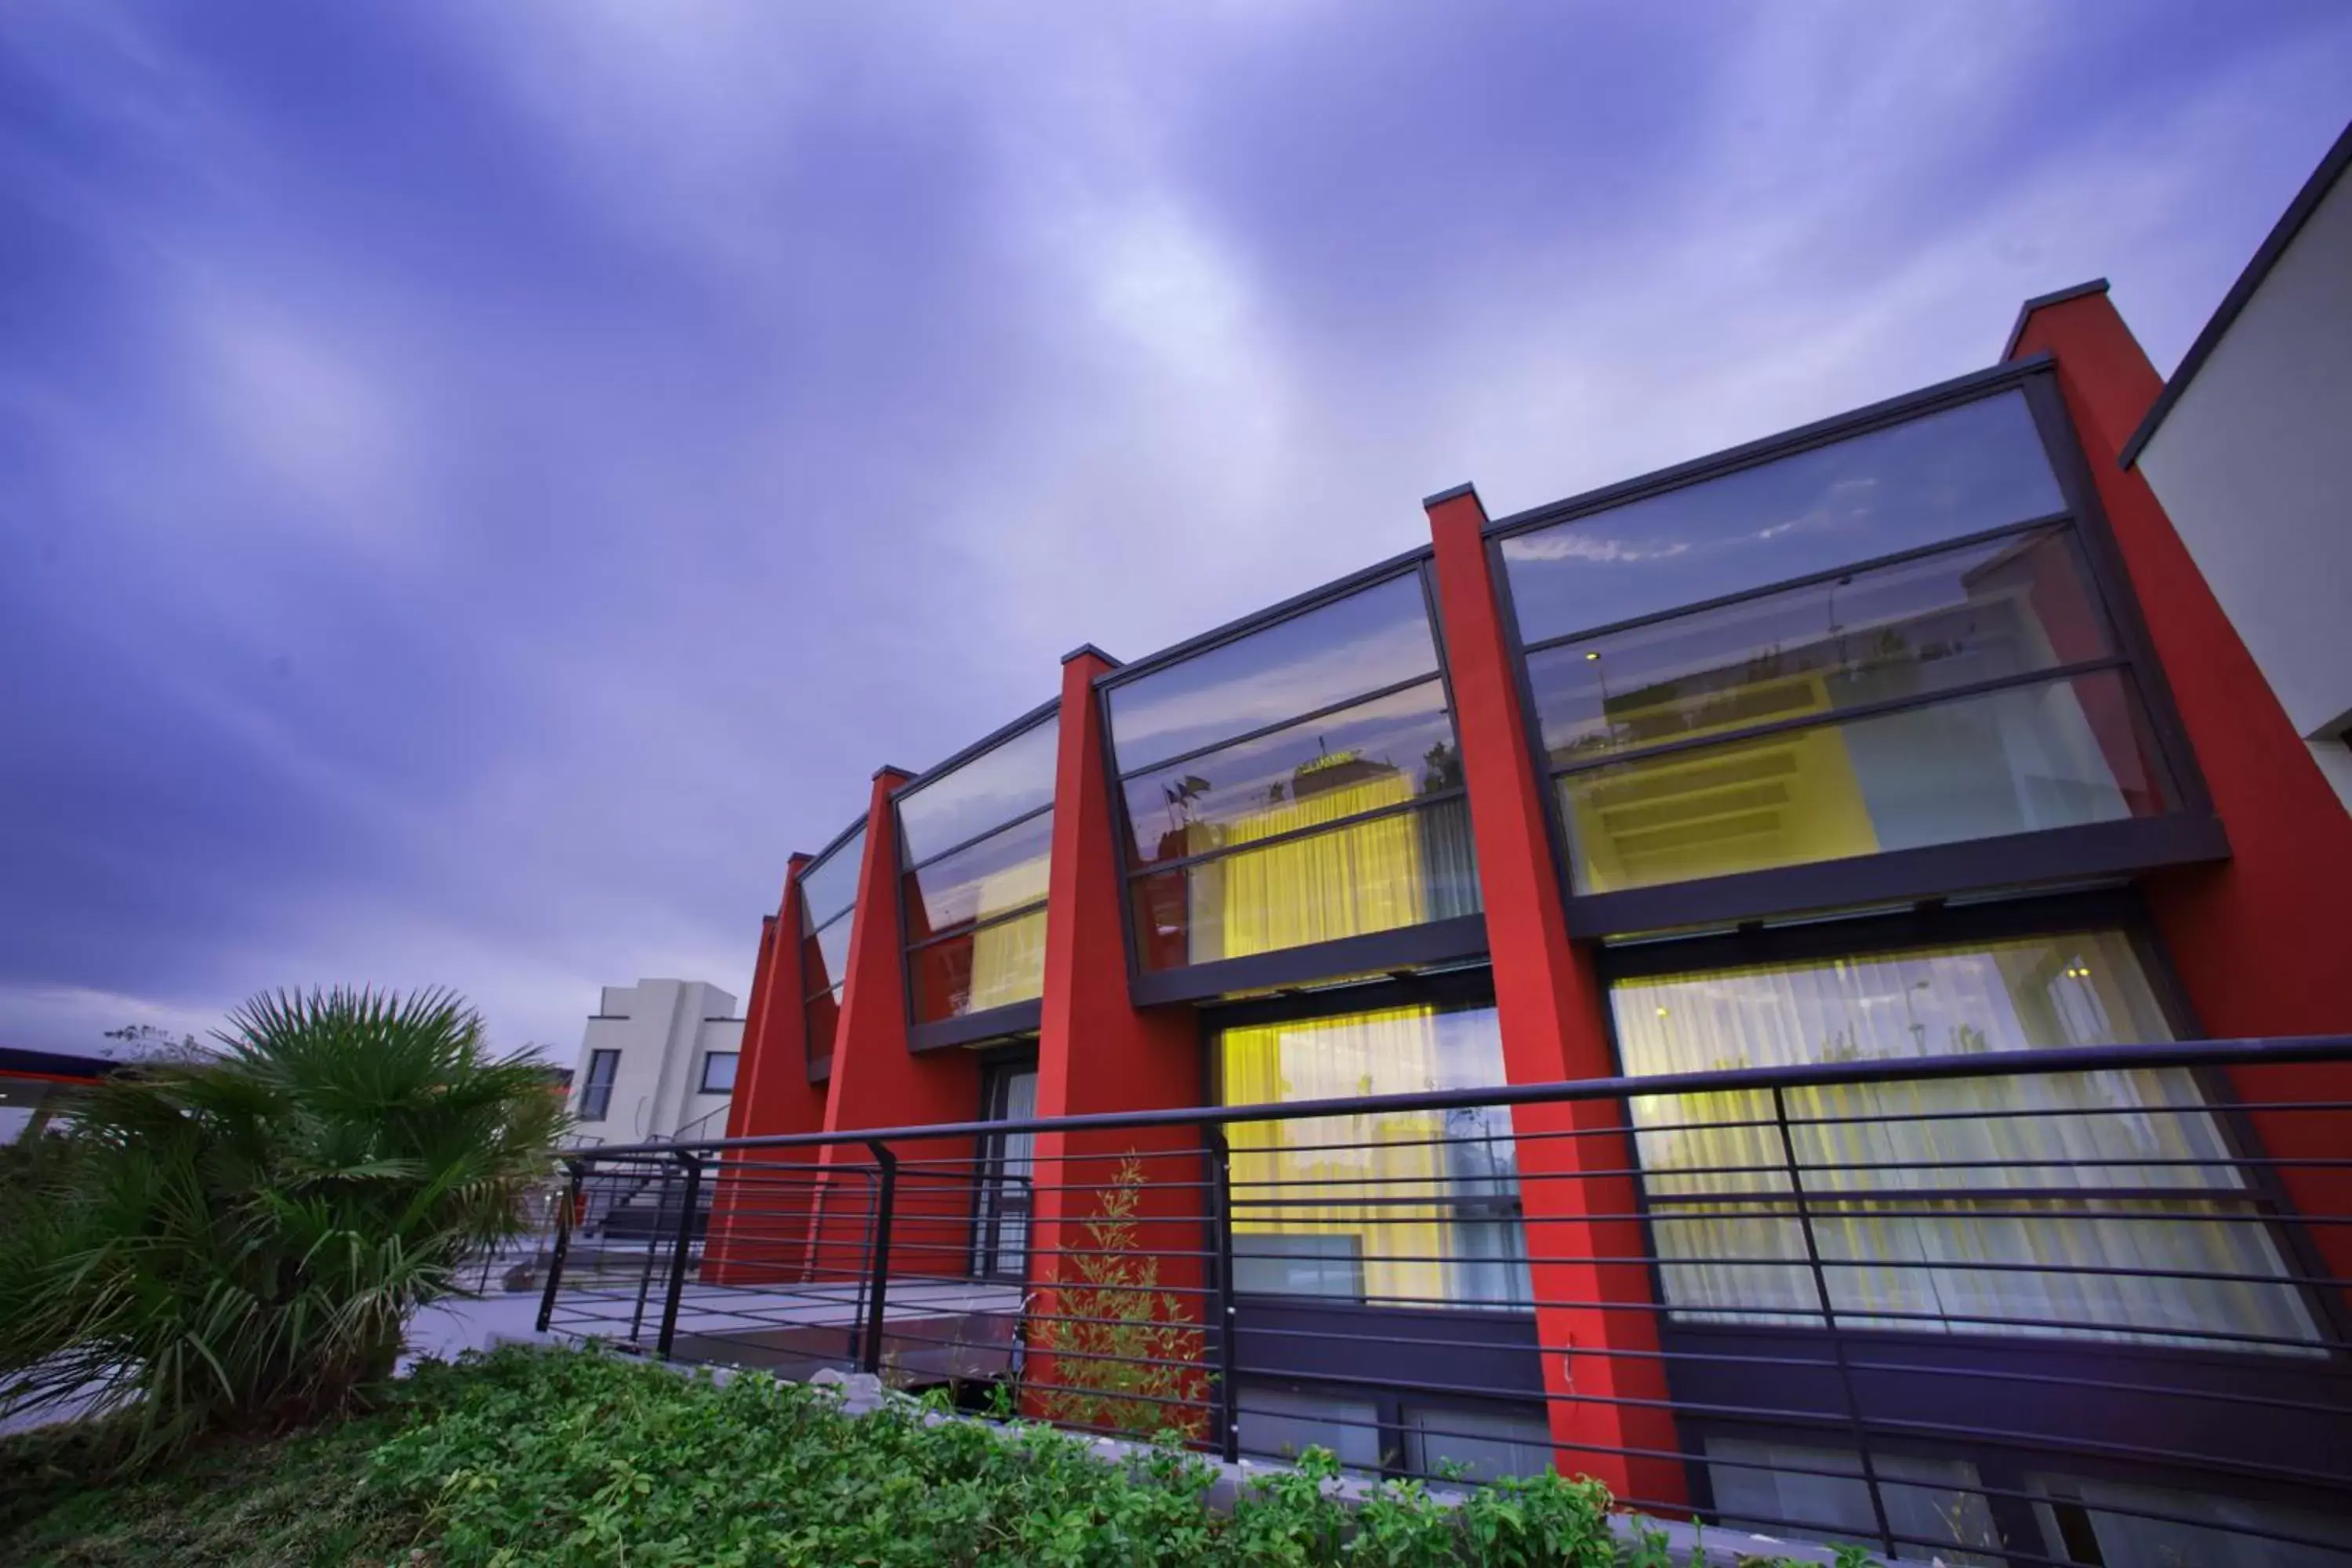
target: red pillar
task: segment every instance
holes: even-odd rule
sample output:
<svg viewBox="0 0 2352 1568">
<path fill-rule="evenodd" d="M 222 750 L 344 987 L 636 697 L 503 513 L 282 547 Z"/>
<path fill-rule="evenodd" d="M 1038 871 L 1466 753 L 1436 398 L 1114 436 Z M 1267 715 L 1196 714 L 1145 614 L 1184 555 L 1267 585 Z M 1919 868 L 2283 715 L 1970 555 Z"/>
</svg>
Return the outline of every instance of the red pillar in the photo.
<svg viewBox="0 0 2352 1568">
<path fill-rule="evenodd" d="M 812 858 L 797 853 L 790 858 L 778 913 L 762 917 L 761 942 L 745 1012 L 743 1044 L 725 1131 L 730 1138 L 816 1131 L 823 1126 L 824 1095 L 808 1081 L 803 952 L 797 883 Z M 731 1158 L 715 1169 L 711 1226 L 702 1278 L 713 1284 L 751 1283 L 784 1269 L 796 1270 L 805 1247 L 808 1193 L 793 1168 L 813 1164 L 813 1152 L 776 1152 L 748 1160 Z"/>
<path fill-rule="evenodd" d="M 1513 1112 L 1543 1367 L 1560 1470 L 1596 1476 L 1621 1498 L 1676 1506 L 1687 1500 L 1656 1334 L 1655 1309 L 1631 1181 L 1590 1173 L 1629 1171 L 1632 1154 L 1617 1106 L 1591 1103 L 1518 1107 Z M 1480 876 L 1507 1073 L 1515 1085 L 1614 1076 L 1602 992 L 1589 953 L 1570 941 L 1541 789 L 1483 535 L 1486 514 L 1466 486 L 1425 502 L 1433 536 L 1439 599 Z"/>
<path fill-rule="evenodd" d="M 2203 1028 L 2218 1037 L 2352 1032 L 2352 927 L 2342 912 L 2352 880 L 2352 816 L 2347 816 L 2143 478 L 2117 459 L 2163 384 L 2102 287 L 2031 309 L 2019 325 L 2011 357 L 2052 353 L 2058 384 L 2189 742 L 2232 847 L 2228 861 L 2151 874 L 2146 889 L 2170 959 Z M 2352 1133 L 2337 1115 L 2284 1110 L 2252 1117 L 2268 1155 L 2287 1160 L 2339 1157 Z M 2352 1070 L 2317 1066 L 2237 1072 L 2236 1089 L 2248 1100 L 2352 1100 Z M 2352 1172 L 2302 1170 L 2284 1173 L 2289 1196 L 2307 1215 L 2352 1215 Z M 2332 1274 L 2352 1278 L 2352 1231 L 2331 1226 L 2311 1227 Z"/>
<path fill-rule="evenodd" d="M 909 1028 L 901 934 L 898 839 L 891 795 L 912 775 L 887 766 L 874 773 L 840 1015 L 835 1032 L 823 1129 L 829 1132 L 974 1121 L 981 1111 L 979 1067 L 971 1052 L 951 1049 L 918 1055 L 908 1049 Z M 893 1144 L 902 1167 L 893 1214 L 891 1265 L 894 1275 L 947 1276 L 970 1272 L 971 1143 L 969 1139 Z M 863 1177 L 829 1180 L 816 1264 L 821 1278 L 837 1275 L 863 1245 L 866 1203 Z M 833 1144 L 824 1148 L 820 1163 L 826 1169 L 873 1164 L 873 1155 L 859 1144 Z"/>
<path fill-rule="evenodd" d="M 1038 1068 L 1038 1114 L 1044 1118 L 1200 1104 L 1204 1088 L 1199 1026 L 1190 1008 L 1141 1010 L 1131 1000 L 1123 931 L 1124 868 L 1095 678 L 1116 667 L 1100 650 L 1084 646 L 1064 658 Z M 1031 1261 L 1033 1346 L 1043 1337 L 1086 1350 L 1087 1329 L 1065 1317 L 1107 1315 L 1064 1310 L 1064 1295 L 1077 1280 L 1078 1259 L 1066 1252 L 1097 1246 L 1088 1226 L 1125 1157 L 1136 1154 L 1144 1180 L 1138 1228 L 1139 1256 L 1123 1266 L 1135 1280 L 1150 1257 L 1160 1290 L 1178 1304 L 1159 1321 L 1207 1321 L 1200 1252 L 1207 1244 L 1201 1137 L 1193 1129 L 1087 1134 L 1046 1133 L 1037 1138 Z M 1032 1388 L 1082 1375 L 1083 1355 L 1070 1357 L 1066 1372 L 1033 1351 Z M 1207 1421 L 1195 1412 L 1169 1406 L 1167 1423 L 1206 1436 Z M 1201 1399 L 1207 1390 L 1202 1380 L 1173 1374 L 1172 1398 Z M 1207 1335 L 1178 1334 L 1179 1342 L 1205 1358 Z M 1051 1415 L 1055 1393 L 1031 1400 Z"/>
</svg>

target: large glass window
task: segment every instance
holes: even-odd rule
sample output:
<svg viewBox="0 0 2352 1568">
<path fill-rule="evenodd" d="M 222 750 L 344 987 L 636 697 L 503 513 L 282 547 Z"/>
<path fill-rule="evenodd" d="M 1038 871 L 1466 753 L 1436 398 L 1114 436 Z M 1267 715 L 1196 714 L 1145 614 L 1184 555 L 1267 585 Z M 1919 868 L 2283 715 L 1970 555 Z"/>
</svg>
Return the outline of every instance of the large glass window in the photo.
<svg viewBox="0 0 2352 1568">
<path fill-rule="evenodd" d="M 1229 1127 L 1235 1287 L 1244 1293 L 1329 1297 L 1378 1305 L 1507 1309 L 1530 1301 L 1510 1119 L 1507 1110 L 1395 1111 L 1372 1108 L 1360 1113 L 1297 1121 L 1236 1122 Z M 1232 1026 L 1220 1030 L 1217 1047 L 1223 1103 L 1239 1106 L 1497 1086 L 1506 1081 L 1495 1009 L 1408 1006 L 1295 1022 Z"/>
<path fill-rule="evenodd" d="M 1475 913 L 1480 905 L 1458 751 L 1418 570 L 1373 585 L 1110 689 L 1107 700 L 1129 828 L 1133 916 L 1145 966 L 1168 968 L 1286 949 Z"/>
<path fill-rule="evenodd" d="M 919 782 L 896 798 L 904 850 L 904 894 L 914 1019 L 919 1024 L 942 1021 L 1037 998 L 1042 993 L 1058 725 L 1051 714 L 950 770 Z"/>
<path fill-rule="evenodd" d="M 1890 555 L 2062 511 L 2065 508 L 2022 392 L 2010 391 L 1504 540 L 1502 551 L 1521 635 L 1529 644 L 1738 594 L 1853 563 Z"/>
<path fill-rule="evenodd" d="M 812 1062 L 829 1059 L 845 985 L 848 953 L 866 835 L 862 820 L 807 868 L 800 878 L 803 987 L 808 1052 Z"/>
<path fill-rule="evenodd" d="M 1668 1306 L 1677 1320 L 1821 1326 L 1826 1308 L 1841 1326 L 1968 1334 L 2052 1335 L 2246 1348 L 2242 1336 L 2292 1352 L 2318 1332 L 2261 1210 L 2191 1073 L 2168 1069 L 1984 1078 L 1784 1089 L 1785 1134 L 1769 1090 L 1653 1097 L 1632 1102 L 1655 1250 Z M 2096 931 L 1622 980 L 1610 993 L 1625 1072 L 1633 1076 L 2166 1041 L 2171 1036 L 2128 939 Z M 1829 1300 L 1814 1286 L 1806 1230 L 1821 1257 Z"/>
<path fill-rule="evenodd" d="M 1505 541 L 1502 548 L 1528 655 L 1528 686 L 1569 842 L 1572 890 L 1595 893 L 2161 814 L 2169 805 L 2163 767 L 2117 637 L 2081 553 L 2021 392 L 2012 391 Z"/>
</svg>

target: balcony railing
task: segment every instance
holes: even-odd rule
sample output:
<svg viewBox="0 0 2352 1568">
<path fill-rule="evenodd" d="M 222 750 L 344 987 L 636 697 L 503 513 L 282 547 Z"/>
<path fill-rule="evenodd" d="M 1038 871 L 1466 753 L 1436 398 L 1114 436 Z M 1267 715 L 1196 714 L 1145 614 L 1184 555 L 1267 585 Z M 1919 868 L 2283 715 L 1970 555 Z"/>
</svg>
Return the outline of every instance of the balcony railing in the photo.
<svg viewBox="0 0 2352 1568">
<path fill-rule="evenodd" d="M 2352 1342 L 2345 1332 L 2352 1207 L 2352 1038 L 2334 1037 L 1972 1055 L 1326 1100 L 571 1151 L 571 1194 L 541 1308 L 541 1327 L 667 1357 L 807 1374 L 830 1365 L 1085 1429 L 1143 1436 L 1170 1429 L 1213 1456 L 1278 1458 L 1313 1441 L 1360 1471 L 1479 1480 L 1549 1466 L 1605 1475 L 1630 1506 L 1785 1536 L 1862 1542 L 1890 1557 L 2022 1563 L 2352 1561 Z M 1008 1133 L 1031 1134 L 1030 1153 L 1006 1158 Z"/>
</svg>

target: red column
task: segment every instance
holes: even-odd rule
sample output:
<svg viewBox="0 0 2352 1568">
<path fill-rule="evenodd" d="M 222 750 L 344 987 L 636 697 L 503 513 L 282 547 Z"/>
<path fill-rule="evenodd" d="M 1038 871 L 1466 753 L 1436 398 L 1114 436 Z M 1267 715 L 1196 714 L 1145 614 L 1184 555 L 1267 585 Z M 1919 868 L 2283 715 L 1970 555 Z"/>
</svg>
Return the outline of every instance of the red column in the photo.
<svg viewBox="0 0 2352 1568">
<path fill-rule="evenodd" d="M 2059 386 L 2195 756 L 2232 847 L 2229 861 L 2151 874 L 2146 889 L 2171 962 L 2204 1030 L 2219 1037 L 2352 1031 L 2352 925 L 2342 913 L 2352 879 L 2352 823 L 2144 479 L 2117 458 L 2163 384 L 2102 287 L 2028 310 L 2011 354 L 2053 353 Z M 2252 1117 L 2267 1154 L 2288 1160 L 2340 1157 L 2352 1132 L 2336 1115 L 2284 1110 Z M 2237 1089 L 2247 1100 L 2352 1100 L 2352 1072 L 2336 1066 L 2238 1072 Z M 2352 1215 L 2352 1172 L 2288 1171 L 2288 1194 L 2308 1215 Z M 2352 1278 L 2352 1231 L 2331 1226 L 2312 1227 L 2333 1275 Z"/>
<path fill-rule="evenodd" d="M 835 1037 L 824 1126 L 829 1133 L 930 1123 L 971 1121 L 981 1112 L 979 1068 L 972 1053 L 952 1049 L 917 1055 L 909 1050 L 901 920 L 898 839 L 891 795 L 912 775 L 886 767 L 874 775 L 847 960 L 842 1008 Z M 971 1140 L 893 1144 L 902 1167 L 893 1215 L 892 1273 L 951 1276 L 970 1272 L 971 1145 Z M 828 1180 L 818 1265 L 821 1276 L 836 1274 L 863 1243 L 866 1206 L 864 1177 Z M 820 1162 L 826 1168 L 871 1165 L 874 1157 L 859 1144 L 825 1145 Z"/>
<path fill-rule="evenodd" d="M 823 1124 L 824 1096 L 807 1078 L 803 972 L 797 884 L 811 858 L 797 853 L 790 858 L 778 913 L 762 917 L 761 942 L 745 1012 L 743 1044 L 725 1130 L 730 1138 L 816 1131 Z M 786 1268 L 796 1270 L 805 1247 L 808 1191 L 791 1168 L 813 1163 L 813 1152 L 777 1152 L 749 1161 L 731 1159 L 715 1169 L 711 1226 L 702 1277 L 711 1284 L 751 1283 Z"/>
<path fill-rule="evenodd" d="M 1064 658 L 1038 1069 L 1038 1114 L 1047 1117 L 1191 1106 L 1203 1098 L 1202 1058 L 1197 1020 L 1188 1007 L 1146 1011 L 1131 1001 L 1123 931 L 1124 867 L 1095 679 L 1116 666 L 1097 649 L 1085 646 Z M 1135 1258 L 1116 1261 L 1117 1280 L 1133 1285 L 1149 1267 L 1161 1292 L 1178 1304 L 1158 1321 L 1205 1323 L 1204 1274 L 1199 1254 L 1207 1244 L 1200 1136 L 1186 1130 L 1085 1134 L 1046 1133 L 1036 1140 L 1034 1209 L 1031 1235 L 1033 1387 L 1049 1387 L 1031 1402 L 1041 1414 L 1056 1414 L 1051 1384 L 1082 1379 L 1089 1331 L 1069 1317 L 1108 1315 L 1067 1304 L 1067 1292 L 1107 1288 L 1082 1284 L 1080 1252 L 1097 1247 L 1102 1195 L 1129 1155 L 1137 1155 L 1142 1178 Z M 1164 1396 L 1200 1400 L 1204 1383 L 1173 1373 Z M 1166 1422 L 1206 1436 L 1206 1420 L 1189 1409 L 1168 1406 Z M 1072 1347 L 1064 1365 L 1033 1349 L 1042 1341 Z M 1205 1357 L 1207 1336 L 1179 1332 L 1175 1339 L 1190 1352 Z"/>
<path fill-rule="evenodd" d="M 1594 1475 L 1622 1498 L 1676 1506 L 1687 1499 L 1656 1336 L 1655 1310 L 1632 1182 L 1618 1173 L 1631 1169 L 1631 1152 L 1617 1106 L 1587 1104 L 1519 1107 L 1513 1111 L 1542 1360 L 1559 1469 Z M 1543 796 L 1483 537 L 1486 512 L 1466 486 L 1425 502 L 1433 535 L 1439 598 L 1480 875 L 1507 1074 L 1514 1085 L 1614 1076 L 1602 992 L 1589 954 L 1570 941 Z"/>
</svg>

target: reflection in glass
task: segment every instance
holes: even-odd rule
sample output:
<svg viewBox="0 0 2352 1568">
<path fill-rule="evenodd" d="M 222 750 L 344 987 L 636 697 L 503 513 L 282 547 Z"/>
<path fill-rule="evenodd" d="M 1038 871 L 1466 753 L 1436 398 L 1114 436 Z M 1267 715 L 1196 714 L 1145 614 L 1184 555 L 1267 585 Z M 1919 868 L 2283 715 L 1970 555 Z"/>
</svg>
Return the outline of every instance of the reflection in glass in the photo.
<svg viewBox="0 0 2352 1568">
<path fill-rule="evenodd" d="M 2067 534 L 2048 530 L 1981 544 L 1539 650 L 1527 660 L 1546 746 L 1556 765 L 1704 734 L 1843 710 L 2100 658 L 2114 650 L 2107 626 Z"/>
<path fill-rule="evenodd" d="M 804 994 L 839 985 L 846 980 L 847 954 L 855 916 L 845 910 L 822 928 L 803 938 L 802 982 Z"/>
<path fill-rule="evenodd" d="M 1412 571 L 1110 689 L 1107 695 L 1117 769 L 1121 773 L 1438 669 L 1438 659 L 1418 573 Z"/>
<path fill-rule="evenodd" d="M 1054 795 L 1059 724 L 1050 716 L 953 770 L 895 797 L 898 817 L 910 862 L 927 861 L 996 826 L 1050 803 Z"/>
<path fill-rule="evenodd" d="M 1137 864 L 1181 858 L 1267 836 L 1265 821 L 1278 819 L 1293 826 L 1333 820 L 1424 794 L 1461 787 L 1462 771 L 1442 684 L 1433 679 L 1419 686 L 1131 778 L 1124 785 Z"/>
<path fill-rule="evenodd" d="M 1054 814 L 1049 810 L 906 874 L 908 936 L 914 942 L 971 921 L 990 918 L 1042 900 L 1046 896 Z"/>
<path fill-rule="evenodd" d="M 812 925 L 823 925 L 855 904 L 866 838 L 866 826 L 861 822 L 852 835 L 805 870 L 800 883 L 804 910 Z"/>
<path fill-rule="evenodd" d="M 2064 508 L 2022 392 L 2010 391 L 1546 528 L 1506 538 L 1501 548 L 1521 637 L 1530 644 L 2058 512 Z"/>
<path fill-rule="evenodd" d="M 811 996 L 804 1005 L 808 1058 L 813 1062 L 827 1059 L 831 1054 L 840 1015 L 844 986 L 837 984 L 829 989 Z"/>
<path fill-rule="evenodd" d="M 1853 1450 L 1710 1435 L 1705 1440 L 1710 1482 L 1721 1527 L 1833 1544 L 1875 1535 L 1877 1516 L 1858 1456 Z M 1873 1448 L 1872 1464 L 1889 1528 L 1897 1535 L 1980 1549 L 1938 1551 L 1936 1562 L 1997 1568 L 2007 1561 L 1977 1469 L 1965 1460 L 1909 1456 Z"/>
<path fill-rule="evenodd" d="M 1783 1094 L 1834 1312 L 1845 1327 L 2188 1342 L 2200 1330 L 2311 1340 L 2317 1331 L 2266 1227 L 2252 1222 L 2243 1181 L 2191 1075 L 2180 1070 L 2139 1070 L 1790 1089 Z M 2127 937 L 2095 931 L 1623 981 L 1612 987 L 1612 1016 L 1630 1076 L 2167 1041 L 2172 1037 Z M 1662 1281 L 1678 1318 L 1819 1326 L 1822 1320 L 1769 1092 L 1753 1090 L 1646 1098 L 1631 1102 Z M 2188 1277 L 2135 1278 L 2105 1269 L 2144 1269 Z"/>
<path fill-rule="evenodd" d="M 1234 1275 L 1267 1293 L 1341 1295 L 1377 1304 L 1507 1307 L 1530 1301 L 1509 1113 L 1506 1110 L 1475 1108 L 1451 1111 L 1381 1111 L 1281 1122 L 1244 1122 L 1230 1125 Z M 1491 1007 L 1454 1010 L 1406 1007 L 1281 1024 L 1225 1028 L 1217 1040 L 1223 1104 L 1251 1105 L 1497 1086 L 1505 1080 L 1496 1015 Z"/>
<path fill-rule="evenodd" d="M 1046 911 L 1041 905 L 1029 913 L 982 926 L 908 952 L 918 1023 L 928 1023 L 1034 999 L 1042 994 Z"/>
<path fill-rule="evenodd" d="M 1412 810 L 1315 832 L 1255 849 L 1244 847 L 1171 871 L 1139 879 L 1132 884 L 1138 944 L 1147 968 L 1165 968 L 1286 949 L 1475 913 L 1481 906 L 1466 805 L 1459 795 Z M 1334 816 L 1356 815 L 1337 799 L 1319 805 L 1310 798 L 1252 824 L 1233 824 L 1225 831 L 1231 846 L 1321 820 L 1314 814 L 1327 805 Z M 1392 785 L 1398 799 L 1406 795 L 1401 779 Z"/>
<path fill-rule="evenodd" d="M 1591 893 L 2158 814 L 2164 807 L 2152 742 L 2138 704 L 2119 671 L 2102 672 L 1841 723 L 1826 724 L 1565 774 L 1556 781 L 1571 838 L 1571 880 L 1577 893 Z"/>
</svg>

